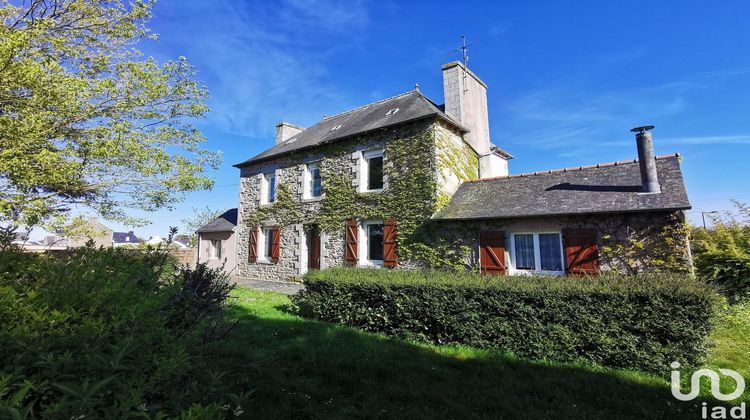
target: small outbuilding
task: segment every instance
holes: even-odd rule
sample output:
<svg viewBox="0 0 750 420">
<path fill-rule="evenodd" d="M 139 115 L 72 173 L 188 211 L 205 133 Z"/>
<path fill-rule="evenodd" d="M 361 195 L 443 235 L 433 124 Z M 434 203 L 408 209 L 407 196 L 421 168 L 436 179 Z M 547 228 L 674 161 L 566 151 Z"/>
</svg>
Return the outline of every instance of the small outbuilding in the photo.
<svg viewBox="0 0 750 420">
<path fill-rule="evenodd" d="M 236 258 L 237 252 L 235 231 L 237 224 L 237 207 L 227 211 L 210 222 L 198 229 L 196 232 L 199 238 L 198 243 L 198 263 L 207 263 L 210 268 L 217 268 L 224 267 L 224 271 L 228 273 L 234 273 L 236 266 Z"/>
</svg>

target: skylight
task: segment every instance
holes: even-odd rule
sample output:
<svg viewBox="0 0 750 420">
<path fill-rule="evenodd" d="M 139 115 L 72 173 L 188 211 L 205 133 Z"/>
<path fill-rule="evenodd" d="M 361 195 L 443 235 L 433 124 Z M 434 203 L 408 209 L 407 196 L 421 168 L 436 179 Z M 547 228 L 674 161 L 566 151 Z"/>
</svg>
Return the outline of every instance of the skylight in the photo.
<svg viewBox="0 0 750 420">
<path fill-rule="evenodd" d="M 329 130 L 331 131 L 335 131 L 341 128 L 343 126 L 339 125 L 337 125 L 333 127 Z"/>
<path fill-rule="evenodd" d="M 394 109 L 390 109 L 386 114 L 386 116 L 390 116 L 393 115 L 399 111 L 399 108 L 392 108 Z"/>
</svg>

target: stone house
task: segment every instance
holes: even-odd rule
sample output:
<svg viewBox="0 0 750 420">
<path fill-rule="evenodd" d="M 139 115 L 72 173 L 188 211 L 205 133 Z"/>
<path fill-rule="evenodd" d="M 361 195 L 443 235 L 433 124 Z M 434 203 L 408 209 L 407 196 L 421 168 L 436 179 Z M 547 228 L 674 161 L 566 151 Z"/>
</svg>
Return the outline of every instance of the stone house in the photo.
<svg viewBox="0 0 750 420">
<path fill-rule="evenodd" d="M 605 240 L 624 239 L 632 232 L 683 224 L 685 210 L 690 208 L 681 173 L 678 155 L 654 156 L 649 126 L 638 130 L 637 139 L 639 159 L 528 174 L 509 175 L 508 162 L 513 157 L 490 141 L 485 83 L 458 61 L 442 66 L 445 102 L 441 106 L 426 97 L 417 89 L 326 118 L 306 129 L 285 122 L 277 125 L 275 146 L 235 166 L 240 169 L 240 196 L 236 222 L 231 231 L 236 235 L 236 271 L 239 276 L 270 280 L 287 280 L 304 274 L 307 270 L 341 266 L 463 268 L 491 274 L 570 274 L 595 273 L 617 264 L 602 258 Z M 686 236 L 673 242 L 673 253 L 690 263 Z"/>
</svg>

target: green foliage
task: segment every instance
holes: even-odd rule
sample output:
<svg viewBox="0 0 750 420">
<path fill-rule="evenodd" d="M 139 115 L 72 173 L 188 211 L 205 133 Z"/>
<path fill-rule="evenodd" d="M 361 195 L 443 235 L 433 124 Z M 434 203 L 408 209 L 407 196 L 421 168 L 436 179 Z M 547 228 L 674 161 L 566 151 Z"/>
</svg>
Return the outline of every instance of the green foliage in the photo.
<svg viewBox="0 0 750 420">
<path fill-rule="evenodd" d="M 381 193 L 359 193 L 352 184 L 350 167 L 339 163 L 347 160 L 351 153 L 351 147 L 362 139 L 322 146 L 319 153 L 327 157 L 320 162 L 324 194 L 318 211 L 305 210 L 286 184 L 279 184 L 276 203 L 258 208 L 248 219 L 249 226 L 272 222 L 286 225 L 295 223 L 316 224 L 325 232 L 342 232 L 346 219 L 377 219 L 396 218 L 398 222 L 398 247 L 401 261 L 410 260 L 429 268 L 457 270 L 464 267 L 463 259 L 470 251 L 465 247 L 457 247 L 447 243 L 435 247 L 434 242 L 441 240 L 428 220 L 438 207 L 439 199 L 434 165 L 424 162 L 435 162 L 436 127 L 431 123 L 418 123 L 409 127 L 407 133 L 387 140 L 385 144 L 385 165 L 384 170 L 387 186 Z"/>
<path fill-rule="evenodd" d="M 602 237 L 601 256 L 614 271 L 622 270 L 629 275 L 634 275 L 648 271 L 663 272 L 688 273 L 691 269 L 688 257 L 688 239 L 690 231 L 690 226 L 673 216 L 671 220 L 660 226 L 651 226 L 641 229 L 627 229 L 627 237 L 621 238 L 607 234 Z"/>
<path fill-rule="evenodd" d="M 736 214 L 729 214 L 724 217 L 717 217 L 714 221 L 714 229 L 708 230 L 701 228 L 693 229 L 692 249 L 696 271 L 698 276 L 714 284 L 733 301 L 737 300 L 750 295 L 750 208 L 743 203 L 735 202 Z"/>
<path fill-rule="evenodd" d="M 584 361 L 606 366 L 654 371 L 668 371 L 670 362 L 677 360 L 686 365 L 697 366 L 705 355 L 717 299 L 712 289 L 689 278 L 665 274 L 635 277 L 600 276 L 592 278 L 526 277 L 490 277 L 478 275 L 434 272 L 342 269 L 309 272 L 305 278 L 306 290 L 293 298 L 303 314 L 315 319 L 357 327 L 364 330 L 442 344 L 463 344 L 477 347 L 496 348 L 524 358 L 564 361 Z"/>
<path fill-rule="evenodd" d="M 279 184 L 277 187 L 276 199 L 273 204 L 260 206 L 256 211 L 247 217 L 247 225 L 251 227 L 272 221 L 276 224 L 283 226 L 287 226 L 298 223 L 303 220 L 302 207 L 298 199 L 296 200 L 289 186 L 285 184 Z"/>
<path fill-rule="evenodd" d="M 212 403 L 229 402 L 228 391 L 212 382 L 211 353 L 208 348 L 227 333 L 231 325 L 223 316 L 230 287 L 226 276 L 201 264 L 194 270 L 185 267 L 175 273 L 163 248 L 138 251 L 115 248 L 97 249 L 90 247 L 54 254 L 29 254 L 7 245 L 0 250 L 0 417 L 73 418 L 83 415 L 98 418 L 161 417 L 184 413 L 216 411 Z"/>
<path fill-rule="evenodd" d="M 152 58 L 145 58 L 132 46 L 139 41 L 152 37 L 145 25 L 151 15 L 152 0 L 124 4 L 125 0 L 101 1 L 85 0 L 40 1 L 14 3 L 3 2 L 0 11 L 0 63 L 0 199 L 0 220 L 29 225 L 46 223 L 50 229 L 66 224 L 71 205 L 87 206 L 108 219 L 137 224 L 147 221 L 127 216 L 130 209 L 152 211 L 167 207 L 180 200 L 184 193 L 210 187 L 213 183 L 203 171 L 206 166 L 217 167 L 219 156 L 200 147 L 205 138 L 190 121 L 206 114 L 206 88 L 194 80 L 195 71 L 184 57 L 160 65 Z"/>
</svg>

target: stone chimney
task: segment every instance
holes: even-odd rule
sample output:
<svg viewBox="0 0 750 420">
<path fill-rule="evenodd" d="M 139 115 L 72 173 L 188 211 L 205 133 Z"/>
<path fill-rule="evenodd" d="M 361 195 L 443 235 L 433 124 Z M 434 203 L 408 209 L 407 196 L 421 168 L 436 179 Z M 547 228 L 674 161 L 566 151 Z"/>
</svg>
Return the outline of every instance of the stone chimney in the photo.
<svg viewBox="0 0 750 420">
<path fill-rule="evenodd" d="M 458 61 L 442 65 L 445 107 L 445 113 L 470 130 L 464 137 L 467 142 L 479 156 L 480 166 L 480 177 L 486 177 L 508 175 L 507 163 L 499 161 L 490 142 L 487 98 L 487 85 L 475 74 Z"/>
<path fill-rule="evenodd" d="M 303 131 L 305 129 L 290 123 L 285 122 L 281 122 L 276 125 L 276 138 L 275 143 L 278 144 L 287 140 L 297 134 Z"/>
<path fill-rule="evenodd" d="M 636 138 L 639 162 L 642 186 L 643 193 L 661 193 L 660 183 L 659 185 L 652 135 L 650 131 L 655 127 L 652 125 L 633 128 L 629 131 L 636 133 Z"/>
</svg>

